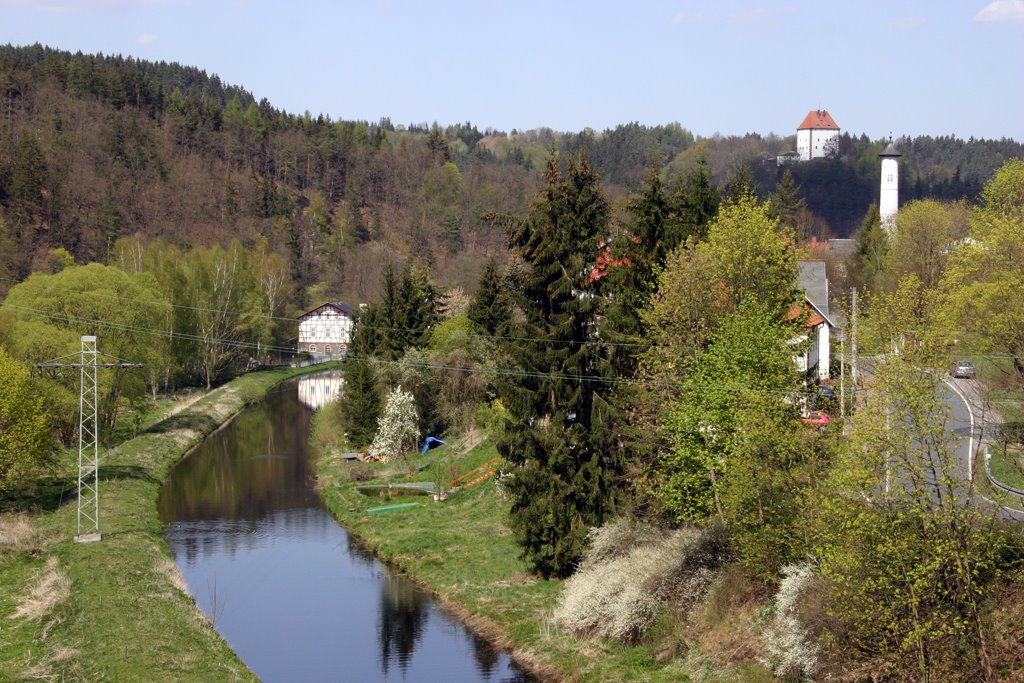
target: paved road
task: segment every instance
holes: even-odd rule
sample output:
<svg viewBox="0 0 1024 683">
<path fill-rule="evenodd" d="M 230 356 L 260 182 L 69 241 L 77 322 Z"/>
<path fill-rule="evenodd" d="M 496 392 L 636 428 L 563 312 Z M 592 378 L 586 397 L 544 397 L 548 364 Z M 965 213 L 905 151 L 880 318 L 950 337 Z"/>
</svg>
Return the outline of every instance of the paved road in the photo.
<svg viewBox="0 0 1024 683">
<path fill-rule="evenodd" d="M 951 432 L 957 440 L 957 467 L 964 482 L 986 477 L 983 470 L 975 472 L 976 453 L 984 451 L 984 446 L 991 443 L 998 437 L 998 427 L 1002 422 L 1001 416 L 984 403 L 981 397 L 981 388 L 976 380 L 946 378 L 944 382 L 945 390 L 945 401 L 951 410 Z M 1024 512 L 1000 507 L 1000 517 L 1024 522 Z M 995 504 L 986 498 L 988 504 Z"/>
</svg>

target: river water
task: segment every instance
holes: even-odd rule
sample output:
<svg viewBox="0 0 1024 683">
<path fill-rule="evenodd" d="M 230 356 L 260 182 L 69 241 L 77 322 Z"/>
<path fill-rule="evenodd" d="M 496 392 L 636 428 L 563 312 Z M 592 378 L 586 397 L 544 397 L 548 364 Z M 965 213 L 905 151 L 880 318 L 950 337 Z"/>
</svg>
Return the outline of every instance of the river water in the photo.
<svg viewBox="0 0 1024 683">
<path fill-rule="evenodd" d="M 301 389 L 295 381 L 284 384 L 212 436 L 173 469 L 159 496 L 159 509 L 168 545 L 193 597 L 221 635 L 253 672 L 265 681 L 331 681 L 520 682 L 533 680 L 510 660 L 437 607 L 430 597 L 402 576 L 391 572 L 358 544 L 330 517 L 314 487 L 307 442 L 313 407 L 331 390 L 330 378 L 304 379 Z"/>
</svg>

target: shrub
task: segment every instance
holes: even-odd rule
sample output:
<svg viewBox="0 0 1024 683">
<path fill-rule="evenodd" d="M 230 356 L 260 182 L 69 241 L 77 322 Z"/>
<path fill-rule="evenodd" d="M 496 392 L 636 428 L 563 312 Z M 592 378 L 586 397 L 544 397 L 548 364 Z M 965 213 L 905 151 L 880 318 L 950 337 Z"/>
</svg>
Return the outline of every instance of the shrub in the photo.
<svg viewBox="0 0 1024 683">
<path fill-rule="evenodd" d="M 636 642 L 654 621 L 661 607 L 666 604 L 691 605 L 703 597 L 711 583 L 714 569 L 722 562 L 721 545 L 709 535 L 691 528 L 667 531 L 628 520 L 616 520 L 590 532 L 591 547 L 575 575 L 567 581 L 554 614 L 554 621 L 562 627 L 582 635 L 614 638 L 629 643 Z"/>
<path fill-rule="evenodd" d="M 369 450 L 369 454 L 373 459 L 391 460 L 399 456 L 406 456 L 409 449 L 415 447 L 419 434 L 417 427 L 417 415 L 415 401 L 412 394 L 403 390 L 400 385 L 391 392 L 383 413 L 378 419 L 378 431 Z"/>
<path fill-rule="evenodd" d="M 813 676 L 817 667 L 820 648 L 815 644 L 800 619 L 799 605 L 801 596 L 813 581 L 814 577 L 811 567 L 805 563 L 785 566 L 782 571 L 783 576 L 774 600 L 775 612 L 765 632 L 765 639 L 769 655 L 770 664 L 777 676 L 800 675 Z"/>
</svg>

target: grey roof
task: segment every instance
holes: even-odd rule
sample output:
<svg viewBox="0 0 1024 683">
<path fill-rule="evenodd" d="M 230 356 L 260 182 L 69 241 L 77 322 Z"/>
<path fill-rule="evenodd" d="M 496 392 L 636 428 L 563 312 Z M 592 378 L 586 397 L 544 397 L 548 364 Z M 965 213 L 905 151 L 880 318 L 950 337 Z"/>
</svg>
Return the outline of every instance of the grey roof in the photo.
<svg viewBox="0 0 1024 683">
<path fill-rule="evenodd" d="M 903 156 L 898 150 L 893 142 L 890 142 L 880 156 L 885 157 L 898 157 Z"/>
<path fill-rule="evenodd" d="M 825 316 L 829 317 L 829 301 L 825 262 L 818 260 L 799 260 L 798 284 L 804 292 L 808 301 Z"/>
<path fill-rule="evenodd" d="M 352 317 L 354 313 L 354 309 L 349 305 L 347 303 L 338 301 L 339 302 L 331 302 L 323 304 L 304 313 L 299 318 L 300 320 L 313 315 L 328 307 L 339 311 L 348 317 Z"/>
</svg>

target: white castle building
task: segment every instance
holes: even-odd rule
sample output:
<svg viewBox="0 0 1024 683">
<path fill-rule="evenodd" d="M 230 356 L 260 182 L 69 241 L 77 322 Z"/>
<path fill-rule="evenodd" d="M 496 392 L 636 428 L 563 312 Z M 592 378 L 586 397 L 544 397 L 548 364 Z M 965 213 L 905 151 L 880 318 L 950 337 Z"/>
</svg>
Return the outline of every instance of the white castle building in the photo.
<svg viewBox="0 0 1024 683">
<path fill-rule="evenodd" d="M 802 161 L 809 161 L 813 159 L 834 156 L 837 152 L 840 129 L 828 112 L 824 110 L 815 110 L 809 112 L 797 130 L 797 156 Z"/>
</svg>

